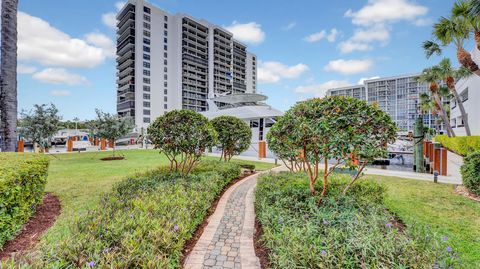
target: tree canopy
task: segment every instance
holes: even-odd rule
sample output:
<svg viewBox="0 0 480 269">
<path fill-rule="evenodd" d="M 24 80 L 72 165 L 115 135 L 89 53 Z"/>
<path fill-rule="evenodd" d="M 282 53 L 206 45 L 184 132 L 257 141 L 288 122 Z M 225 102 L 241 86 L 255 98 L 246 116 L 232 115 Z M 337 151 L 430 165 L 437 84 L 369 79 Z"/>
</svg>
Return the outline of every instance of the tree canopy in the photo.
<svg viewBox="0 0 480 269">
<path fill-rule="evenodd" d="M 21 118 L 19 122 L 20 128 L 20 134 L 25 138 L 40 146 L 43 150 L 50 146 L 50 140 L 53 136 L 58 131 L 61 118 L 58 114 L 58 109 L 52 104 L 49 106 L 45 104 L 40 105 L 36 104 L 32 111 L 21 111 Z"/>
<path fill-rule="evenodd" d="M 222 157 L 225 161 L 229 161 L 233 156 L 241 153 L 248 149 L 251 141 L 252 133 L 250 128 L 245 121 L 235 117 L 231 116 L 221 116 L 216 118 L 211 121 L 213 127 L 216 131 L 218 135 L 218 140 L 217 147 L 222 150 Z"/>
</svg>

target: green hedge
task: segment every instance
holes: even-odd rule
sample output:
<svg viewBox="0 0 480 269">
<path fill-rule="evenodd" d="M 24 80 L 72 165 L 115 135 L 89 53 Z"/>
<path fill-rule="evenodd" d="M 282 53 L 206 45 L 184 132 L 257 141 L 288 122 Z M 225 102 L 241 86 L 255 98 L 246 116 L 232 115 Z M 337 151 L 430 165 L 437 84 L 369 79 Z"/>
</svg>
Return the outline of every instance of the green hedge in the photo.
<svg viewBox="0 0 480 269">
<path fill-rule="evenodd" d="M 88 267 L 93 264 L 97 268 L 178 268 L 184 246 L 187 240 L 191 238 L 196 228 L 204 219 L 208 210 L 223 188 L 231 181 L 240 175 L 240 169 L 238 165 L 214 161 L 202 161 L 191 174 L 183 177 L 179 174 L 171 173 L 164 168 L 127 178 L 114 186 L 113 190 L 102 198 L 98 207 L 79 217 L 72 226 L 68 237 L 50 249 L 44 249 L 43 264 L 36 266 L 40 268 L 57 268 Z"/>
<path fill-rule="evenodd" d="M 0 249 L 5 242 L 11 239 L 28 220 L 35 211 L 36 207 L 42 200 L 47 179 L 48 167 L 49 163 L 48 159 L 42 156 L 32 155 L 24 155 L 5 153 L 0 153 Z"/>
<path fill-rule="evenodd" d="M 468 189 L 473 193 L 480 196 L 480 151 L 476 152 L 468 155 L 464 160 L 464 164 L 461 168 L 462 179 L 464 186 Z"/>
<path fill-rule="evenodd" d="M 329 183 L 329 193 L 319 206 L 317 197 L 311 196 L 308 186 L 308 177 L 304 174 L 280 173 L 261 176 L 257 185 L 255 206 L 258 219 L 264 228 L 261 241 L 270 251 L 269 256 L 270 268 L 453 268 L 456 254 L 447 250 L 448 246 L 437 236 L 416 227 L 408 227 L 401 232 L 395 226 L 394 217 L 383 204 L 384 188 L 376 183 L 363 180 L 355 184 L 345 197 L 340 193 L 348 182 L 349 176 L 334 174 Z M 321 181 L 316 188 L 321 189 Z"/>
<path fill-rule="evenodd" d="M 444 135 L 440 135 L 435 137 L 435 141 L 440 143 L 446 148 L 460 155 L 465 156 L 476 151 L 480 151 L 480 136 L 468 136 L 470 137 L 462 136 L 449 138 L 448 136 Z"/>
</svg>

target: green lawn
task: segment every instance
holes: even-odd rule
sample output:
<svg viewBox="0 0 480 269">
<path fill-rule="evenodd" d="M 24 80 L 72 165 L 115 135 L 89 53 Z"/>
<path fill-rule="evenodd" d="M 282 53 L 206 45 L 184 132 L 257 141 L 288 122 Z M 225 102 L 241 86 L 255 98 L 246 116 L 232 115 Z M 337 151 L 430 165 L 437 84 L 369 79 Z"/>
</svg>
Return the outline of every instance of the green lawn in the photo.
<svg viewBox="0 0 480 269">
<path fill-rule="evenodd" d="M 371 175 L 369 178 L 385 184 L 388 189 L 386 203 L 387 207 L 404 221 L 407 226 L 412 225 L 426 225 L 440 236 L 447 236 L 453 250 L 458 253 L 461 260 L 465 263 L 463 268 L 480 268 L 480 203 L 455 194 L 453 185 L 441 184 L 436 184 L 429 182 Z"/>
<path fill-rule="evenodd" d="M 97 153 L 88 153 L 62 154 L 49 157 L 51 161 L 50 165 L 48 181 L 45 191 L 53 193 L 59 197 L 62 203 L 62 213 L 53 227 L 47 232 L 43 238 L 43 243 L 50 244 L 54 244 L 68 232 L 68 225 L 77 216 L 84 211 L 93 208 L 98 202 L 101 195 L 110 190 L 113 184 L 121 180 L 127 176 L 163 165 L 167 165 L 169 160 L 163 155 L 159 154 L 157 150 L 125 150 L 119 152 L 125 155 L 126 160 L 105 162 L 98 160 L 103 157 L 108 156 L 112 153 L 107 152 Z M 235 160 L 231 162 L 240 163 L 246 163 L 255 164 L 257 170 L 264 170 L 273 167 L 273 164 Z M 218 158 L 207 157 L 207 159 L 216 159 Z"/>
</svg>

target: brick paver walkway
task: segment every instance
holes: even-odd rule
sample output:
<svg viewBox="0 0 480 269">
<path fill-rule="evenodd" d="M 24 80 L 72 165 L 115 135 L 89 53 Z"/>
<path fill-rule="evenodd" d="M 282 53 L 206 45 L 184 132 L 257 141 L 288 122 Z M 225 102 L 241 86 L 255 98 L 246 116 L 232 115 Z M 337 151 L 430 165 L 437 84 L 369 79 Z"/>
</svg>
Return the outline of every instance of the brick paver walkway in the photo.
<svg viewBox="0 0 480 269">
<path fill-rule="evenodd" d="M 258 259 L 255 255 L 253 242 L 255 213 L 254 215 L 254 189 L 256 185 L 257 175 L 253 175 L 237 183 L 228 189 L 221 198 L 214 213 L 209 219 L 209 222 L 202 235 L 189 256 L 187 258 L 185 264 L 185 269 L 204 268 L 212 269 L 229 268 L 239 268 L 246 269 L 260 268 L 260 264 Z"/>
</svg>

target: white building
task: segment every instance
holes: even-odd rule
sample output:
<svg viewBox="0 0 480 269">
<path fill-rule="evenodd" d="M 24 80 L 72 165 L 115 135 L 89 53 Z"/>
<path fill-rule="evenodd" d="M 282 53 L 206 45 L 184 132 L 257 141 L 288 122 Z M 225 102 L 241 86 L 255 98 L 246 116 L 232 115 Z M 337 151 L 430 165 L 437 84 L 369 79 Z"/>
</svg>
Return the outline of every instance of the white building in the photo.
<svg viewBox="0 0 480 269">
<path fill-rule="evenodd" d="M 461 80 L 457 82 L 456 87 L 458 93 L 463 102 L 464 107 L 466 112 L 468 121 L 472 135 L 480 135 L 480 107 L 476 103 L 480 98 L 480 77 L 476 75 L 472 75 L 469 77 Z M 465 136 L 466 134 L 460 110 L 455 99 L 453 98 L 450 105 L 451 107 L 450 119 L 452 128 L 457 136 Z"/>
<path fill-rule="evenodd" d="M 413 132 L 415 120 L 419 115 L 420 93 L 429 93 L 428 85 L 417 81 L 419 74 L 407 75 L 365 80 L 363 85 L 358 85 L 347 87 L 337 88 L 328 90 L 327 96 L 348 96 L 378 104 L 381 109 L 388 113 L 397 125 L 401 132 L 406 133 Z M 435 118 L 430 114 L 423 117 L 425 126 L 431 128 L 435 128 Z"/>
<path fill-rule="evenodd" d="M 142 0 L 129 0 L 117 15 L 117 74 L 118 78 L 117 99 L 117 113 L 121 116 L 132 116 L 138 128 L 145 128 L 159 116 L 170 110 L 179 109 L 189 109 L 197 111 L 204 111 L 208 110 L 207 98 L 213 98 L 220 94 L 245 93 L 256 93 L 257 72 L 256 65 L 256 56 L 247 51 L 247 46 L 233 39 L 233 34 L 220 27 L 203 20 L 197 19 L 184 14 L 170 14 Z"/>
</svg>

